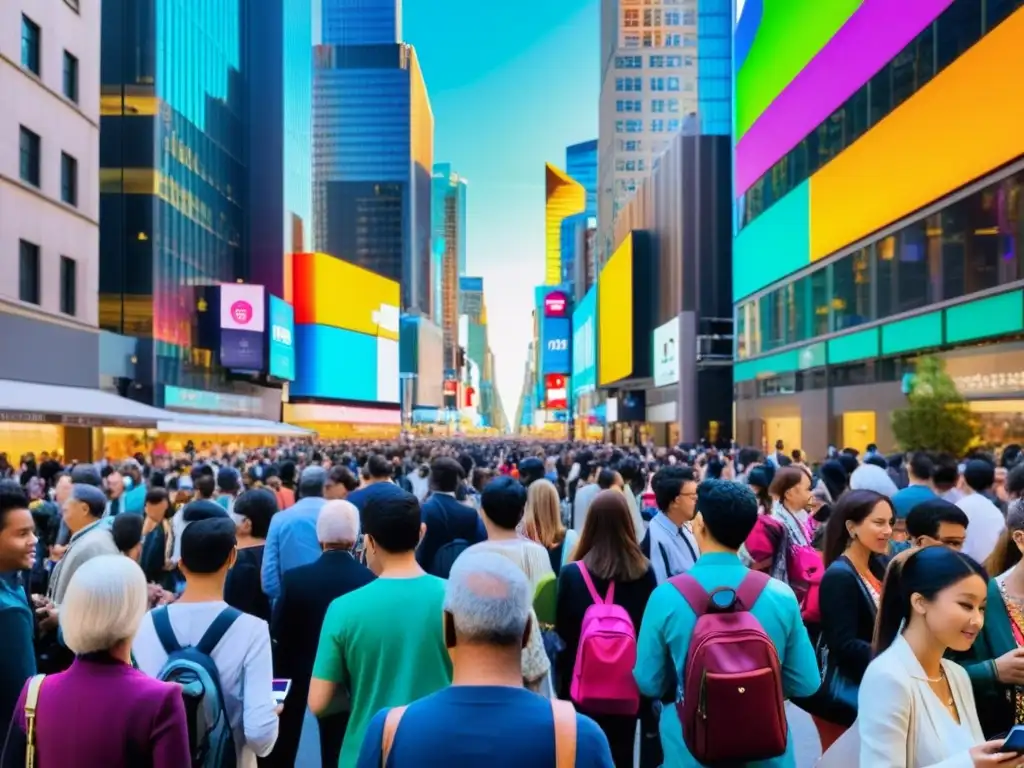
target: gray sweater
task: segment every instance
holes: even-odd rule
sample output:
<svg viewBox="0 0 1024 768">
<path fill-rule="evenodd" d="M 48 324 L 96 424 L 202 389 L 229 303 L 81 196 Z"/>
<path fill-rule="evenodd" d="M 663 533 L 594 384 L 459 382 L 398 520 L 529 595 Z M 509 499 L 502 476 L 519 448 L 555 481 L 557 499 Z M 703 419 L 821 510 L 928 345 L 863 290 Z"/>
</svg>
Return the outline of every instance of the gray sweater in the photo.
<svg viewBox="0 0 1024 768">
<path fill-rule="evenodd" d="M 114 542 L 111 527 L 108 519 L 101 519 L 80 531 L 71 537 L 67 549 L 54 568 L 49 582 L 48 597 L 58 607 L 62 602 L 68 586 L 74 574 L 81 565 L 97 555 L 120 554 Z"/>
</svg>

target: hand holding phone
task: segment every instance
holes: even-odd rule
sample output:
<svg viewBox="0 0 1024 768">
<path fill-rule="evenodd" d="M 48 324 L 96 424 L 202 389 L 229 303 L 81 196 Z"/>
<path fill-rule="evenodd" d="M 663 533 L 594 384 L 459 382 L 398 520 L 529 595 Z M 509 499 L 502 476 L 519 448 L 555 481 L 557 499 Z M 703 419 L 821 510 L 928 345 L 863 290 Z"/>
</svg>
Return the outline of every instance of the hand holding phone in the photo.
<svg viewBox="0 0 1024 768">
<path fill-rule="evenodd" d="M 292 682 L 290 679 L 272 679 L 272 695 L 274 703 L 278 705 L 282 705 L 289 694 Z"/>
<path fill-rule="evenodd" d="M 1005 740 L 999 747 L 999 751 L 1003 753 L 1014 753 L 1019 754 L 1024 753 L 1024 726 L 1016 725 L 1009 732 Z"/>
</svg>

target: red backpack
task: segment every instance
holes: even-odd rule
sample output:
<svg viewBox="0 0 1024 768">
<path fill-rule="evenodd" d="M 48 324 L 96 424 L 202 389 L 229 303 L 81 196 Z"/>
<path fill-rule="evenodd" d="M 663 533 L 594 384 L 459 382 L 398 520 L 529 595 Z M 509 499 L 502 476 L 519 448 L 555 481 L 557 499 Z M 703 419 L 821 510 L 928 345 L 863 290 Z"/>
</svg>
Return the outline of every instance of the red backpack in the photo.
<svg viewBox="0 0 1024 768">
<path fill-rule="evenodd" d="M 771 759 L 782 755 L 786 752 L 788 728 L 784 705 L 781 668 L 777 650 L 762 626 L 750 612 L 771 577 L 751 570 L 736 589 L 720 587 L 709 593 L 691 576 L 685 574 L 669 579 L 697 616 L 682 674 L 683 696 L 676 706 L 687 748 L 696 761 L 703 765 L 742 763 Z M 737 724 L 742 724 L 743 738 L 737 738 Z"/>
</svg>

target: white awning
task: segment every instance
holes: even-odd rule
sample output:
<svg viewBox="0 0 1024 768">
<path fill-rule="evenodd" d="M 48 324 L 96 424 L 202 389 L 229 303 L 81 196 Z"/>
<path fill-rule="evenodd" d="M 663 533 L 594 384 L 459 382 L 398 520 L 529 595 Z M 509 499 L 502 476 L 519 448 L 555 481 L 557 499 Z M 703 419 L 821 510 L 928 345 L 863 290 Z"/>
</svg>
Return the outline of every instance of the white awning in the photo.
<svg viewBox="0 0 1024 768">
<path fill-rule="evenodd" d="M 313 434 L 311 431 L 284 423 L 254 418 L 171 412 L 164 411 L 164 417 L 155 426 L 160 433 L 173 434 L 240 435 L 263 435 L 303 437 Z"/>
<path fill-rule="evenodd" d="M 117 426 L 141 428 L 152 427 L 170 415 L 167 411 L 149 406 L 102 390 L 0 379 L 0 421 L 48 423 L 87 427 L 100 426 Z"/>
</svg>

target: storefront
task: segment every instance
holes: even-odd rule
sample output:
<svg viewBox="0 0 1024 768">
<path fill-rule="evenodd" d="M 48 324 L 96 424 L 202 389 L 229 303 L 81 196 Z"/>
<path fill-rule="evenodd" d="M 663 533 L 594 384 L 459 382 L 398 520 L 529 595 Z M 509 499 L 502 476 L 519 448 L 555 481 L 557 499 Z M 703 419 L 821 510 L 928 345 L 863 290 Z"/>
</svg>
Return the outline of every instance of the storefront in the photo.
<svg viewBox="0 0 1024 768">
<path fill-rule="evenodd" d="M 289 403 L 284 406 L 285 422 L 316 432 L 321 439 L 332 440 L 364 439 L 369 440 L 394 440 L 400 437 L 402 428 L 400 408 L 396 407 L 386 409 L 382 408 L 304 403 Z"/>
<path fill-rule="evenodd" d="M 958 390 L 969 402 L 971 409 L 979 417 L 981 442 L 992 447 L 1014 443 L 1024 443 L 1024 341 L 957 350 L 942 356 L 946 364 L 946 372 L 953 378 Z"/>
</svg>

